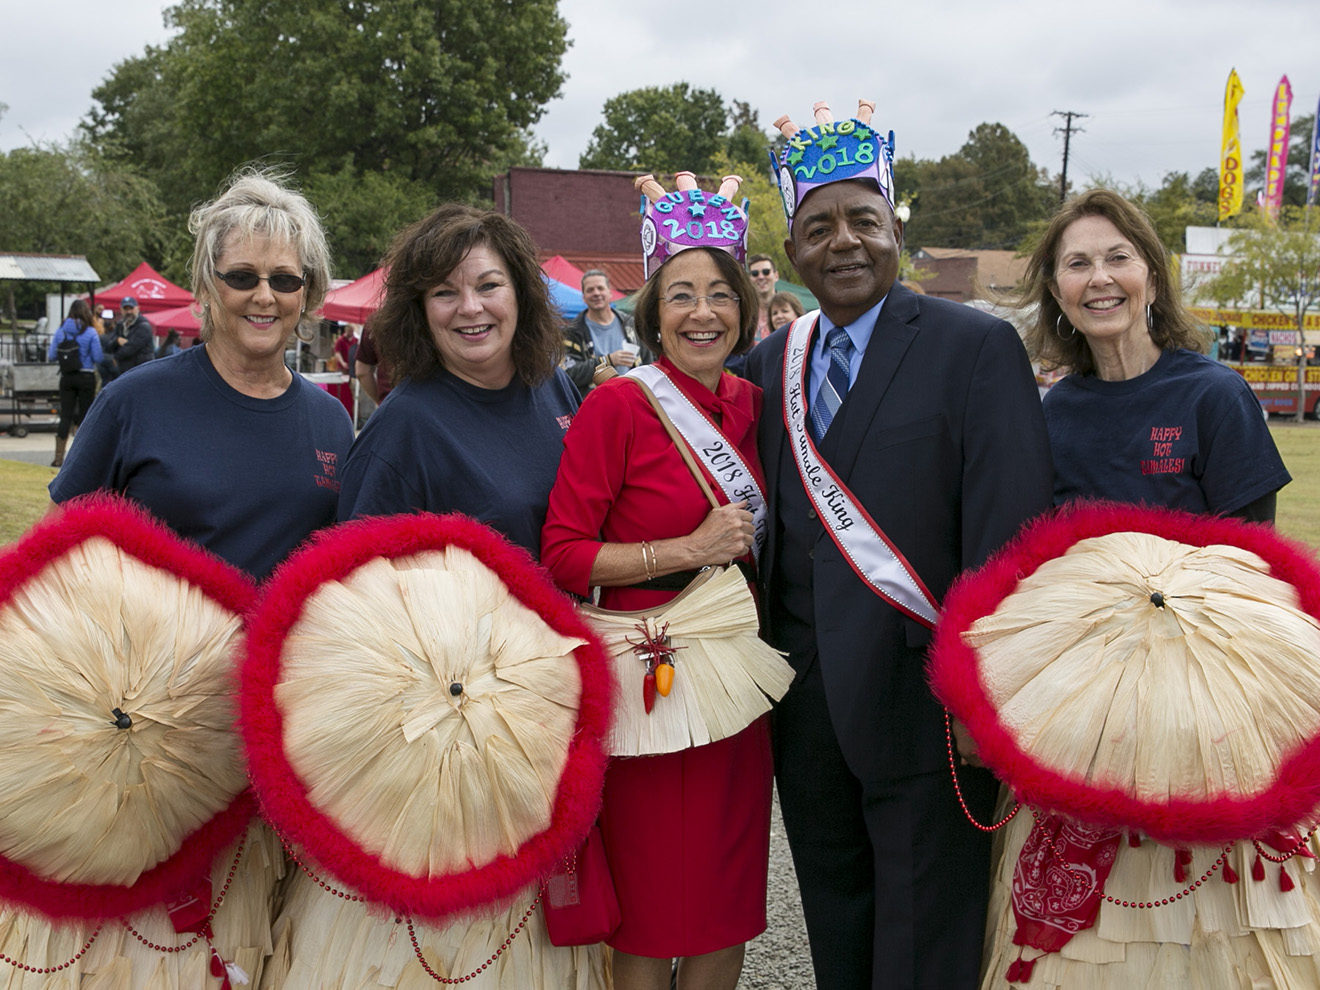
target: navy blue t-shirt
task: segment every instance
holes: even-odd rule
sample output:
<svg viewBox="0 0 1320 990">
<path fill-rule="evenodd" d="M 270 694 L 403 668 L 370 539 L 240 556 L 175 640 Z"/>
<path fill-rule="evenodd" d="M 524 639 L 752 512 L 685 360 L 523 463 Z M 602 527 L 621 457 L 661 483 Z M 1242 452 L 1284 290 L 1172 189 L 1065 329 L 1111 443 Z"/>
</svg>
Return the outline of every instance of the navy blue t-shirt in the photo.
<svg viewBox="0 0 1320 990">
<path fill-rule="evenodd" d="M 562 369 L 541 385 L 532 389 L 517 378 L 501 390 L 477 387 L 442 369 L 425 380 L 404 380 L 371 417 L 351 449 L 343 471 L 339 519 L 423 511 L 439 513 L 460 512 L 489 525 L 536 556 L 566 432 L 578 405 L 577 391 Z"/>
<path fill-rule="evenodd" d="M 175 531 L 260 580 L 314 530 L 334 523 L 341 466 L 353 439 L 352 424 L 341 402 L 295 374 L 287 391 L 272 400 L 249 397 L 235 390 L 217 373 L 203 346 L 194 346 L 165 361 L 150 362 L 108 384 L 92 407 L 60 472 L 48 488 L 55 503 L 100 489 L 121 493 L 141 504 Z"/>
<path fill-rule="evenodd" d="M 1125 381 L 1104 381 L 1092 375 L 1070 375 L 1052 387 L 1043 400 L 1055 472 L 1055 505 L 1080 497 L 1100 497 L 1128 503 L 1164 506 L 1192 512 L 1220 514 L 1237 511 L 1291 481 L 1269 431 L 1258 401 L 1241 375 L 1192 350 L 1164 351 L 1154 366 L 1144 374 Z"/>
</svg>

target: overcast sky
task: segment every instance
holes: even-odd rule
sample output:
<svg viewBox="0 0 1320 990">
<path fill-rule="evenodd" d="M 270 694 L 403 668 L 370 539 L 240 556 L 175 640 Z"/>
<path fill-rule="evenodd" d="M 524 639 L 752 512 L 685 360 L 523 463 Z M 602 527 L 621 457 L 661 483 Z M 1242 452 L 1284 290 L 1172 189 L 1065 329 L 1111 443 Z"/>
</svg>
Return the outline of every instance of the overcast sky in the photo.
<svg viewBox="0 0 1320 990">
<path fill-rule="evenodd" d="M 561 0 L 573 44 L 563 62 L 569 78 L 537 128 L 551 166 L 575 168 L 608 97 L 632 88 L 685 81 L 752 104 L 766 129 L 783 112 L 805 125 L 813 102 L 825 98 L 841 117 L 862 95 L 877 100 L 876 125 L 895 129 L 899 154 L 932 159 L 956 151 L 978 122 L 1002 122 L 1026 143 L 1035 162 L 1057 173 L 1062 157 L 1059 110 L 1087 114 L 1071 143 L 1069 175 L 1079 185 L 1090 175 L 1158 186 L 1167 171 L 1195 172 L 1217 164 L 1224 87 L 1229 70 L 1236 67 L 1246 90 L 1240 109 L 1243 143 L 1248 152 L 1266 145 L 1272 92 L 1281 75 L 1288 74 L 1294 90 L 1293 115 L 1313 113 L 1320 94 L 1320 3 L 1315 0 L 1201 0 L 1121 0 L 982 3 L 965 0 L 836 0 L 792 6 L 782 0 L 735 4 L 676 0 L 660 6 Z M 0 120 L 0 149 L 67 138 L 91 104 L 91 91 L 119 61 L 167 39 L 160 0 L 18 0 L 5 4 L 0 59 L 0 100 L 10 108 Z M 801 9 L 832 12 L 830 17 L 794 14 Z"/>
</svg>

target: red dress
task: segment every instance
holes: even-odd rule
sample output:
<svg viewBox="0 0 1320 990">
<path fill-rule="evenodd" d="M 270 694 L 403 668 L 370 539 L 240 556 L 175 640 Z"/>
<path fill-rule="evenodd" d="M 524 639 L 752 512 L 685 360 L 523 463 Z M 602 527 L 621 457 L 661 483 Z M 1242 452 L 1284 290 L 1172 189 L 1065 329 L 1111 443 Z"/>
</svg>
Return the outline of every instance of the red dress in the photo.
<svg viewBox="0 0 1320 990">
<path fill-rule="evenodd" d="M 609 944 L 621 952 L 659 958 L 699 955 L 745 942 L 765 931 L 772 765 L 767 719 L 761 718 L 732 738 L 673 754 L 613 759 L 606 778 L 601 829 L 624 919 Z M 697 528 L 710 510 L 707 501 L 640 389 L 631 382 L 613 379 L 590 392 L 569 429 L 543 532 L 542 561 L 563 588 L 588 596 L 590 572 L 603 541 L 627 543 L 685 536 Z M 723 374 L 715 394 L 662 358 L 658 362 L 678 387 L 721 427 L 765 485 L 756 448 L 755 426 L 761 405 L 761 389 L 742 379 Z M 646 608 L 669 601 L 677 592 L 606 587 L 600 604 L 619 611 Z M 718 486 L 708 477 L 715 495 L 724 501 Z M 621 689 L 642 689 L 639 682 Z"/>
</svg>

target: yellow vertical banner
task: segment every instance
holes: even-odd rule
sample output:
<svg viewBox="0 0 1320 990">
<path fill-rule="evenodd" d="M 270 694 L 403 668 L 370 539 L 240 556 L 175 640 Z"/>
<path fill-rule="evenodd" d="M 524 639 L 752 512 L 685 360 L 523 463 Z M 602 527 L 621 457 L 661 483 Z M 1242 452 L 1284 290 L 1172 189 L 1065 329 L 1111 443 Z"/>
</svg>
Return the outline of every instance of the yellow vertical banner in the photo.
<svg viewBox="0 0 1320 990">
<path fill-rule="evenodd" d="M 1266 185 L 1264 195 L 1264 207 L 1271 217 L 1277 217 L 1282 207 L 1284 186 L 1288 162 L 1290 134 L 1290 110 L 1293 94 L 1288 77 L 1284 74 L 1275 90 L 1272 113 L 1270 142 L 1266 165 Z"/>
<path fill-rule="evenodd" d="M 1234 68 L 1230 73 L 1225 91 L 1219 188 L 1219 206 L 1218 217 L 1221 222 L 1241 211 L 1243 199 L 1244 164 L 1240 146 L 1238 106 L 1245 92 Z"/>
</svg>

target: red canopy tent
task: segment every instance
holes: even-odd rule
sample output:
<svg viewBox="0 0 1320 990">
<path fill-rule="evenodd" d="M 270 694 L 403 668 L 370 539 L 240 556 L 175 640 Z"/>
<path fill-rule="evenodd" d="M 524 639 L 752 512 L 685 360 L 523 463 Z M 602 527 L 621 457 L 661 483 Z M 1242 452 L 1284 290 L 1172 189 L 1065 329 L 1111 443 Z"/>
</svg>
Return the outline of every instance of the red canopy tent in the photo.
<svg viewBox="0 0 1320 990">
<path fill-rule="evenodd" d="M 384 297 L 384 282 L 386 270 L 382 267 L 346 285 L 328 292 L 322 308 L 322 315 L 327 319 L 348 323 L 363 324 L 382 304 Z"/>
<path fill-rule="evenodd" d="M 170 330 L 177 330 L 181 336 L 190 337 L 197 336 L 200 329 L 200 321 L 193 311 L 193 303 L 171 309 L 153 312 L 148 318 L 157 334 Z"/>
<path fill-rule="evenodd" d="M 141 312 L 150 316 L 156 312 L 191 304 L 194 300 L 190 292 L 166 279 L 144 261 L 129 275 L 118 283 L 96 290 L 94 309 L 110 308 L 118 312 L 121 301 L 124 297 L 132 296 L 138 300 Z"/>
<path fill-rule="evenodd" d="M 541 263 L 541 268 L 550 278 L 576 289 L 580 289 L 584 270 L 567 261 L 562 255 L 554 255 Z M 616 290 L 611 285 L 612 301 L 616 301 L 625 298 L 625 294 Z"/>
</svg>

